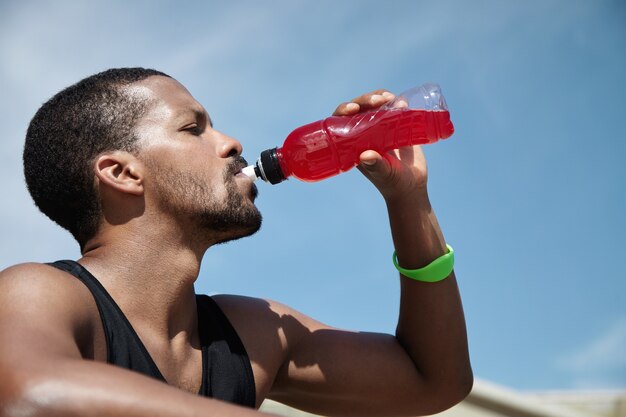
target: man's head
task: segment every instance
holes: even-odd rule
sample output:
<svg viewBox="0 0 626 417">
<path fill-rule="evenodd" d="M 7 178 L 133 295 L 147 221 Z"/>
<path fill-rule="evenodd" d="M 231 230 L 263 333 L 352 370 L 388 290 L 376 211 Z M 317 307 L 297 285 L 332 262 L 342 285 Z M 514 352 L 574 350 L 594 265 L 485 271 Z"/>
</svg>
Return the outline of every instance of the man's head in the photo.
<svg viewBox="0 0 626 417">
<path fill-rule="evenodd" d="M 151 148 L 154 135 L 157 146 L 176 145 L 178 131 L 174 129 L 173 110 L 184 112 L 183 106 L 193 107 L 197 114 L 202 114 L 210 122 L 204 110 L 179 83 L 159 71 L 140 68 L 124 68 L 105 71 L 87 78 L 59 92 L 39 109 L 32 120 L 27 132 L 23 157 L 26 181 L 32 197 L 41 211 L 72 234 L 82 247 L 97 233 L 103 216 L 101 187 L 108 187 L 125 193 L 99 169 L 103 156 L 120 154 L 135 157 L 144 162 L 151 177 L 146 183 L 165 198 L 183 201 L 180 210 L 189 209 L 191 193 L 196 193 L 199 185 L 205 186 L 198 172 L 189 172 L 185 168 L 186 162 L 170 152 L 171 160 L 167 161 L 167 152 L 160 155 Z M 228 168 L 224 167 L 220 173 L 220 178 L 230 193 L 221 199 L 231 198 L 231 203 L 242 203 L 243 196 L 230 194 L 237 191 L 231 174 L 227 181 L 224 171 L 238 169 L 242 161 L 232 162 L 242 151 L 238 149 L 229 153 Z M 260 227 L 260 216 L 252 204 L 248 204 L 244 214 L 239 213 L 233 217 L 251 216 L 251 210 L 258 219 L 245 221 L 258 223 L 257 227 L 246 226 L 252 232 Z M 210 220 L 205 227 L 222 227 L 224 223 L 232 220 L 219 213 Z M 173 102 L 169 95 L 179 96 L 178 102 Z M 202 191 L 206 194 L 215 191 L 205 187 Z M 220 207 L 221 211 L 232 212 L 230 208 Z M 204 195 L 197 198 L 212 198 Z M 204 131 L 197 134 L 207 135 Z"/>
<path fill-rule="evenodd" d="M 136 123 L 135 130 L 140 143 L 138 155 L 144 177 L 145 197 L 159 206 L 159 211 L 194 227 L 194 237 L 206 238 L 212 242 L 221 242 L 248 235 L 257 231 L 261 224 L 261 216 L 254 204 L 257 189 L 247 176 L 241 173 L 241 169 L 247 165 L 245 160 L 241 157 L 242 147 L 238 141 L 214 129 L 208 113 L 179 82 L 170 78 L 152 77 L 132 85 L 133 94 L 147 97 L 153 103 L 145 115 Z M 107 179 L 99 175 L 102 181 Z"/>
</svg>

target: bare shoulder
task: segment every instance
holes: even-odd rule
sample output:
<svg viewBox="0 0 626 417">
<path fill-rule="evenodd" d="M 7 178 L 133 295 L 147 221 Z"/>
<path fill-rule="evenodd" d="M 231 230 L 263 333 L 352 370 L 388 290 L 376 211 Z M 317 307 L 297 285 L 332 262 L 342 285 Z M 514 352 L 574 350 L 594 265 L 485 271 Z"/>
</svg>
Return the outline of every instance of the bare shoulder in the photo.
<svg viewBox="0 0 626 417">
<path fill-rule="evenodd" d="M 253 314 L 260 314 L 264 316 L 271 317 L 281 313 L 279 312 L 285 308 L 285 306 L 271 300 L 238 295 L 222 294 L 218 295 L 213 295 L 212 297 L 228 317 Z"/>
<path fill-rule="evenodd" d="M 61 304 L 68 309 L 79 309 L 89 305 L 89 290 L 78 280 L 66 272 L 45 264 L 35 263 L 25 263 L 10 267 L 0 272 L 0 297 L 3 307 L 19 305 L 22 310 L 31 302 L 41 301 L 48 305 Z"/>
<path fill-rule="evenodd" d="M 267 368 L 278 370 L 293 349 L 309 336 L 319 330 L 331 328 L 284 304 L 271 300 L 234 295 L 218 295 L 213 297 L 226 315 L 242 340 L 251 358 L 265 363 Z"/>
<path fill-rule="evenodd" d="M 268 396 L 280 371 L 288 361 L 291 350 L 316 329 L 325 326 L 290 307 L 276 301 L 235 295 L 217 295 L 212 297 L 217 303 L 230 321 L 243 343 L 251 361 L 256 384 L 258 404 Z"/>
<path fill-rule="evenodd" d="M 281 324 L 282 306 L 268 300 L 257 298 L 234 295 L 214 295 L 212 297 L 222 310 L 229 320 L 244 343 L 246 349 L 252 358 L 256 357 L 260 354 L 265 357 L 269 353 L 270 347 L 272 351 L 281 351 L 284 345 L 284 339 L 279 331 Z M 272 343 L 264 346 L 259 341 L 264 339 L 269 340 L 271 335 Z"/>
<path fill-rule="evenodd" d="M 290 334 L 299 330 L 306 329 L 310 331 L 329 327 L 300 312 L 295 309 L 284 304 L 273 300 L 242 296 L 238 295 L 216 295 L 212 297 L 236 327 L 250 328 L 265 332 L 280 329 L 284 333 Z"/>
<path fill-rule="evenodd" d="M 65 334 L 76 347 L 89 340 L 93 334 L 94 325 L 98 319 L 97 307 L 88 289 L 77 279 L 66 272 L 45 264 L 33 263 L 26 263 L 13 266 L 0 272 L 0 331 L 2 338 L 9 337 L 16 341 L 22 339 L 31 341 L 37 337 L 43 338 L 47 335 L 56 337 Z"/>
</svg>

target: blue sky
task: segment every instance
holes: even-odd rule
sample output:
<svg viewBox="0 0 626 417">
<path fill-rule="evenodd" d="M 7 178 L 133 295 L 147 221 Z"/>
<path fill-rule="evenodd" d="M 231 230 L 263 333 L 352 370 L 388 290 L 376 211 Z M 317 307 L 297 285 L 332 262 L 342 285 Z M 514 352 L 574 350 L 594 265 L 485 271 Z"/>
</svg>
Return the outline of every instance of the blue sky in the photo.
<svg viewBox="0 0 626 417">
<path fill-rule="evenodd" d="M 217 128 L 241 140 L 246 158 L 255 160 L 261 150 L 278 145 L 293 128 L 329 115 L 338 103 L 381 86 L 397 93 L 430 80 L 441 84 L 457 131 L 450 140 L 427 147 L 431 198 L 448 242 L 456 249 L 456 269 L 464 299 L 473 364 L 477 377 L 522 390 L 626 388 L 626 273 L 623 266 L 626 202 L 626 2 L 614 0 L 580 1 L 277 1 L 186 2 L 164 1 L 5 1 L 0 2 L 0 176 L 5 194 L 0 209 L 0 269 L 15 263 L 79 257 L 78 248 L 67 234 L 36 211 L 25 189 L 20 166 L 25 127 L 40 104 L 60 89 L 88 75 L 110 67 L 141 66 L 158 68 L 180 80 L 208 110 Z M 398 306 L 398 281 L 390 261 L 392 247 L 383 200 L 356 170 L 323 182 L 307 184 L 292 180 L 277 186 L 260 184 L 259 206 L 265 216 L 262 231 L 250 238 L 211 249 L 205 257 L 197 290 L 210 293 L 237 293 L 276 299 L 332 325 L 350 329 L 393 332 Z"/>
</svg>

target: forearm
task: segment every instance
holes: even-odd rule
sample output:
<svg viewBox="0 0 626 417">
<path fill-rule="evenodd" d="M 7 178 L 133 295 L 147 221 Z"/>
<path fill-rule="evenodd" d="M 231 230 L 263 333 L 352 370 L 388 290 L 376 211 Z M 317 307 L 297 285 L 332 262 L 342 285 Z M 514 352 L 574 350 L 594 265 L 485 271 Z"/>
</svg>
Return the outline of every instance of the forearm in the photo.
<svg viewBox="0 0 626 417">
<path fill-rule="evenodd" d="M 401 294 L 400 311 L 396 337 L 412 359 L 426 385 L 439 391 L 450 389 L 450 395 L 465 395 L 471 386 L 472 376 L 468 351 L 464 315 L 454 272 L 449 277 L 439 282 L 433 283 L 420 282 L 401 276 Z M 446 253 L 446 242 L 430 204 L 426 190 L 420 191 L 387 202 L 393 239 L 399 264 L 404 268 L 413 269 L 422 268 L 437 258 Z"/>
<path fill-rule="evenodd" d="M 390 224 L 395 250 L 402 267 L 409 269 L 414 269 L 426 266 L 433 260 L 446 253 L 446 242 L 428 198 L 427 190 L 415 192 L 408 195 L 386 200 Z"/>
<path fill-rule="evenodd" d="M 199 396 L 193 395 L 142 375 L 101 363 L 73 359 L 57 361 L 53 364 L 43 365 L 37 370 L 25 369 L 5 375 L 0 386 L 1 409 L 0 415 L 8 417 L 27 414 L 34 416 L 85 416 L 166 417 L 207 416 L 211 415 L 248 417 L 265 415 L 254 410 Z"/>
</svg>

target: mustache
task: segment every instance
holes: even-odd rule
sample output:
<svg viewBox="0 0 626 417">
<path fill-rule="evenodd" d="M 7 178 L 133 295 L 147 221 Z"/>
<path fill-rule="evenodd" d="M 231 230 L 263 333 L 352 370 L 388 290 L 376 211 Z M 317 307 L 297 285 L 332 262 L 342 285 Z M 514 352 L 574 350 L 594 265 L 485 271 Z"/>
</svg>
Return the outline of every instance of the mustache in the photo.
<svg viewBox="0 0 626 417">
<path fill-rule="evenodd" d="M 236 156 L 238 157 L 234 157 L 232 161 L 227 165 L 226 170 L 226 174 L 235 176 L 234 175 L 241 171 L 244 167 L 248 166 L 248 163 L 245 158 L 241 156 Z"/>
</svg>

